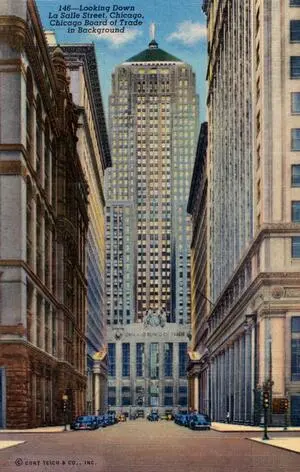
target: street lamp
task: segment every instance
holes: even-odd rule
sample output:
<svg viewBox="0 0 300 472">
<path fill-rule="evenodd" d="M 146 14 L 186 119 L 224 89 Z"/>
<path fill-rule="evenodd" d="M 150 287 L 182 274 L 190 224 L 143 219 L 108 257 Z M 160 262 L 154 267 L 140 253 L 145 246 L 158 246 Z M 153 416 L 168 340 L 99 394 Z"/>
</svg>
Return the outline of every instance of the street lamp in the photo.
<svg viewBox="0 0 300 472">
<path fill-rule="evenodd" d="M 62 397 L 63 403 L 64 422 L 64 431 L 67 431 L 67 409 L 68 399 L 68 395 L 64 394 Z"/>
</svg>

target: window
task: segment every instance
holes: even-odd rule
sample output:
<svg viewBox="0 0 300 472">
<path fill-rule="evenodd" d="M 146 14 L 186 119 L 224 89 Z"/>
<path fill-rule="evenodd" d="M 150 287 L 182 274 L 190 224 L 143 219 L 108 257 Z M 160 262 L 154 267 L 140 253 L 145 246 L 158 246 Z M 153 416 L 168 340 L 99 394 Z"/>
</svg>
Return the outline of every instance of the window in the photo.
<svg viewBox="0 0 300 472">
<path fill-rule="evenodd" d="M 292 317 L 291 320 L 291 329 L 292 333 L 300 333 L 300 316 L 296 316 L 298 317 Z"/>
<path fill-rule="evenodd" d="M 164 346 L 164 376 L 167 377 L 172 377 L 173 373 L 173 344 L 171 343 L 165 343 Z"/>
<path fill-rule="evenodd" d="M 292 165 L 291 168 L 291 183 L 292 187 L 300 187 L 300 165 Z"/>
<path fill-rule="evenodd" d="M 291 348 L 291 380 L 294 381 L 300 381 L 300 339 L 292 339 Z"/>
<path fill-rule="evenodd" d="M 149 357 L 150 365 L 150 377 L 151 379 L 155 379 L 159 377 L 159 354 L 158 343 L 151 343 L 150 346 L 150 359 Z"/>
<path fill-rule="evenodd" d="M 300 78 L 300 56 L 291 56 L 290 61 L 290 75 L 292 79 L 295 79 Z"/>
<path fill-rule="evenodd" d="M 300 201 L 292 201 L 292 222 L 300 223 Z"/>
<path fill-rule="evenodd" d="M 108 343 L 108 375 L 114 377 L 116 376 L 116 347 L 114 343 Z"/>
<path fill-rule="evenodd" d="M 126 405 L 127 406 L 131 404 L 131 393 L 130 386 L 123 386 L 122 389 L 122 405 Z"/>
<path fill-rule="evenodd" d="M 172 406 L 173 404 L 173 387 L 171 386 L 165 386 L 164 391 L 164 406 Z"/>
<path fill-rule="evenodd" d="M 130 344 L 128 343 L 123 343 L 122 346 L 122 376 L 125 377 L 129 377 L 130 375 Z"/>
<path fill-rule="evenodd" d="M 300 258 L 300 237 L 292 237 L 292 258 Z"/>
<path fill-rule="evenodd" d="M 291 129 L 291 150 L 294 151 L 299 151 L 300 149 L 300 129 L 298 128 L 295 128 Z"/>
<path fill-rule="evenodd" d="M 143 377 L 144 375 L 144 343 L 137 343 L 136 346 L 136 376 L 139 377 Z"/>
<path fill-rule="evenodd" d="M 179 386 L 179 397 L 178 402 L 180 406 L 186 406 L 187 404 L 187 386 Z"/>
<path fill-rule="evenodd" d="M 300 92 L 292 92 L 291 95 L 291 112 L 294 114 L 300 114 Z"/>
<path fill-rule="evenodd" d="M 300 42 L 300 20 L 291 20 L 290 23 L 290 41 L 293 42 Z"/>
<path fill-rule="evenodd" d="M 290 0 L 290 6 L 293 7 L 300 7 L 300 0 Z"/>
<path fill-rule="evenodd" d="M 179 375 L 180 377 L 184 377 L 186 376 L 187 360 L 187 343 L 179 343 Z"/>
<path fill-rule="evenodd" d="M 108 405 L 111 406 L 115 406 L 116 404 L 116 387 L 112 386 L 109 386 L 108 389 Z"/>
</svg>

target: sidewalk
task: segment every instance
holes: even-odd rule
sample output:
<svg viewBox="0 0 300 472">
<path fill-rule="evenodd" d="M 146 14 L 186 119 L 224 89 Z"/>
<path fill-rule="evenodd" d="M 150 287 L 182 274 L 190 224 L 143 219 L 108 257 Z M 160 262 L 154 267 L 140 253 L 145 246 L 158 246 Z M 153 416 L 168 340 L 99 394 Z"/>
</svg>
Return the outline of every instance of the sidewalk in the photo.
<svg viewBox="0 0 300 472">
<path fill-rule="evenodd" d="M 18 444 L 22 444 L 26 441 L 10 441 L 6 440 L 8 441 L 0 441 L 0 450 L 15 446 L 20 445 Z"/>
<path fill-rule="evenodd" d="M 51 426 L 49 427 L 43 427 L 28 429 L 0 429 L 0 433 L 39 433 L 37 434 L 44 433 L 59 433 L 64 431 L 64 426 Z M 67 427 L 69 432 L 70 429 L 69 424 Z"/>
<path fill-rule="evenodd" d="M 236 424 L 212 422 L 211 427 L 212 430 L 223 432 L 261 432 L 263 431 L 263 427 L 242 425 Z M 289 427 L 285 431 L 283 427 L 268 427 L 268 431 L 273 432 L 300 432 L 300 426 L 298 427 Z"/>
<path fill-rule="evenodd" d="M 290 451 L 300 454 L 300 438 L 273 438 L 268 440 L 264 440 L 261 438 L 246 438 L 249 440 L 259 442 L 265 444 L 263 445 L 271 446 Z"/>
</svg>

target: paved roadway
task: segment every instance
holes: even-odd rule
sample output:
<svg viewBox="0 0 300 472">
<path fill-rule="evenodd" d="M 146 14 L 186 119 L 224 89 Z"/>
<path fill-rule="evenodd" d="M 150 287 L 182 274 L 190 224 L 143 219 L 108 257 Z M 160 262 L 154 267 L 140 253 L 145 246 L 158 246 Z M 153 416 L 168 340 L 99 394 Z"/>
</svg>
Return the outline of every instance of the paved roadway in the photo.
<svg viewBox="0 0 300 472">
<path fill-rule="evenodd" d="M 145 420 L 137 420 L 118 424 L 101 430 L 38 434 L 32 433 L 1 434 L 1 440 L 20 440 L 26 443 L 0 451 L 0 472 L 153 472 L 289 472 L 300 471 L 300 459 L 299 454 L 282 450 L 247 440 L 250 433 L 223 433 L 215 431 L 193 431 L 170 422 L 161 421 L 152 423 Z M 300 433 L 289 433 L 289 436 L 296 436 L 300 438 Z M 258 433 L 251 434 L 257 437 Z"/>
</svg>

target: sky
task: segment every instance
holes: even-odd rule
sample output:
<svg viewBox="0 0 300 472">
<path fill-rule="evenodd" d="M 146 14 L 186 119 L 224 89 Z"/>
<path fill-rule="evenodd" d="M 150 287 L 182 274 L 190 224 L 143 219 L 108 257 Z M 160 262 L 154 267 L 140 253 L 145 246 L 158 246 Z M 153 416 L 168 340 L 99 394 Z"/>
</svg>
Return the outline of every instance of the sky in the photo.
<svg viewBox="0 0 300 472">
<path fill-rule="evenodd" d="M 106 114 L 108 110 L 108 98 L 111 91 L 111 75 L 115 67 L 134 55 L 147 48 L 150 40 L 150 24 L 155 23 L 155 38 L 160 48 L 188 63 L 192 66 L 197 78 L 197 89 L 200 99 L 200 120 L 204 121 L 206 117 L 206 83 L 205 79 L 207 63 L 206 18 L 201 8 L 203 0 L 63 0 L 59 1 L 49 0 L 36 0 L 41 19 L 45 30 L 55 30 L 57 43 L 87 43 L 94 42 L 96 51 L 103 102 Z M 94 28 L 107 28 L 110 32 L 80 32 L 79 28 L 92 28 L 93 24 L 85 27 L 84 23 L 87 18 L 83 18 L 84 13 L 100 15 L 89 21 L 107 21 L 107 25 L 99 25 Z M 137 15 L 133 18 L 123 18 L 123 21 L 138 22 L 143 24 L 126 24 L 123 33 L 112 32 L 114 28 L 122 28 L 119 18 L 115 18 L 116 14 Z M 56 21 L 83 22 L 81 26 L 77 23 L 76 27 L 64 25 L 57 25 Z M 117 19 L 118 25 L 110 25 L 109 22 L 113 22 Z M 80 15 L 76 19 L 65 15 Z M 134 7 L 134 11 L 130 9 L 125 10 L 124 7 Z M 106 16 L 101 18 L 101 14 Z M 74 29 L 71 33 L 70 28 Z"/>
</svg>

